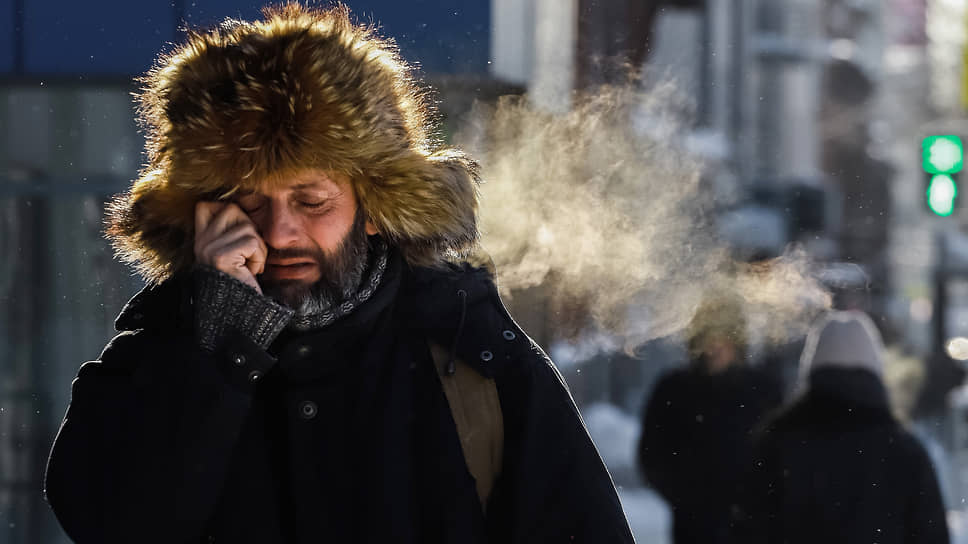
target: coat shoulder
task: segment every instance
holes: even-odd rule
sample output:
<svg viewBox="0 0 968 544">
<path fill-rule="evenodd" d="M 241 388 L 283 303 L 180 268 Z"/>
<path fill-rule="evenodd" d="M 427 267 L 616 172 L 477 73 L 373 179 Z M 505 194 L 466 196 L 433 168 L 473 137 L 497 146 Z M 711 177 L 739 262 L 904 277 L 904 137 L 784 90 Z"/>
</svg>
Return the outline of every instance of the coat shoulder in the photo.
<svg viewBox="0 0 968 544">
<path fill-rule="evenodd" d="M 677 367 L 665 371 L 658 378 L 654 386 L 653 391 L 667 394 L 678 395 L 683 394 L 685 389 L 689 388 L 691 384 L 690 372 L 687 367 Z"/>
<path fill-rule="evenodd" d="M 122 309 L 115 321 L 115 327 L 118 332 L 144 330 L 173 330 L 186 325 L 191 319 L 189 277 L 177 276 L 158 284 L 146 286 L 131 298 Z"/>
<path fill-rule="evenodd" d="M 933 463 L 927 450 L 920 439 L 915 436 L 912 432 L 898 422 L 887 434 L 886 440 L 890 449 L 896 453 L 901 460 L 901 465 L 914 467 L 921 466 L 933 466 Z"/>
<path fill-rule="evenodd" d="M 193 340 L 192 330 L 185 328 L 190 321 L 190 309 L 187 299 L 183 300 L 181 288 L 173 279 L 159 285 L 147 287 L 134 296 L 121 311 L 114 324 L 118 332 L 105 346 L 96 360 L 85 363 L 78 372 L 78 378 L 93 377 L 118 377 L 125 376 L 138 382 L 148 379 L 146 373 L 156 374 L 158 368 L 169 368 L 164 373 L 172 372 L 183 364 Z"/>
<path fill-rule="evenodd" d="M 551 364 L 548 357 L 514 320 L 505 306 L 497 288 L 492 271 L 485 267 L 477 267 L 467 263 L 460 263 L 441 268 L 418 268 L 412 270 L 404 290 L 407 301 L 408 322 L 431 341 L 456 352 L 457 356 L 485 377 L 495 378 L 522 365 Z"/>
</svg>

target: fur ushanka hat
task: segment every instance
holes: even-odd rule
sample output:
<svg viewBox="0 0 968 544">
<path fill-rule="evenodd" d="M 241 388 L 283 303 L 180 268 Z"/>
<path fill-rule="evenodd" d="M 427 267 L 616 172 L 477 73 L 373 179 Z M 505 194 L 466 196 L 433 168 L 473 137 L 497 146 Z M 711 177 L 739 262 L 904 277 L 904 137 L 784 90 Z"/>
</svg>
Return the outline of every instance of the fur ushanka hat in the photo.
<svg viewBox="0 0 968 544">
<path fill-rule="evenodd" d="M 456 149 L 444 148 L 433 137 L 434 123 L 424 92 L 413 79 L 409 65 L 400 58 L 393 43 L 376 35 L 373 28 L 352 24 L 347 7 L 340 5 L 324 10 L 289 4 L 264 10 L 264 20 L 250 23 L 231 19 L 207 32 L 190 32 L 186 43 L 161 57 L 141 81 L 139 117 L 146 134 L 148 162 L 128 193 L 118 196 L 108 208 L 107 233 L 121 258 L 135 265 L 148 282 L 157 283 L 193 264 L 194 207 L 197 200 L 227 198 L 236 191 L 266 188 L 299 168 L 317 168 L 346 175 L 352 182 L 358 201 L 374 226 L 413 265 L 431 266 L 475 248 L 477 240 L 478 166 Z"/>
</svg>

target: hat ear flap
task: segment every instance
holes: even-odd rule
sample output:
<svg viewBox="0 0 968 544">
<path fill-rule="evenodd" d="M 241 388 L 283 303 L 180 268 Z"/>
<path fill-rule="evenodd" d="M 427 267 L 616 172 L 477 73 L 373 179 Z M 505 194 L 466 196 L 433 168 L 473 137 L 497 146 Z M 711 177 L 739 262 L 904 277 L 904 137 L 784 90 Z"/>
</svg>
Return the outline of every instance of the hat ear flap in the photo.
<svg viewBox="0 0 968 544">
<path fill-rule="evenodd" d="M 478 164 L 459 151 L 450 149 L 429 155 L 415 153 L 407 158 L 397 158 L 393 163 L 393 170 L 357 184 L 358 197 L 372 224 L 389 241 L 401 249 L 405 258 L 411 265 L 426 266 L 440 264 L 443 254 L 450 252 L 462 253 L 471 249 L 479 238 L 477 219 L 480 177 Z"/>
<path fill-rule="evenodd" d="M 115 196 L 107 206 L 105 221 L 105 234 L 112 244 L 118 257 L 124 261 L 133 264 L 149 283 L 157 284 L 176 272 L 190 266 L 194 257 L 192 249 L 194 208 L 197 197 L 187 192 L 173 188 L 162 170 L 154 170 L 145 173 L 135 183 L 130 191 Z"/>
</svg>

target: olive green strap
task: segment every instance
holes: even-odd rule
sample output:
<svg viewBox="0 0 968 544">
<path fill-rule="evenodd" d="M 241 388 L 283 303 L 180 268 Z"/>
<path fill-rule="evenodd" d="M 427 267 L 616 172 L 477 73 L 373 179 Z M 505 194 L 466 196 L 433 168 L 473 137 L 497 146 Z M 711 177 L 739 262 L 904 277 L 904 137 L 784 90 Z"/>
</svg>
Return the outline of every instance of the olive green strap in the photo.
<svg viewBox="0 0 968 544">
<path fill-rule="evenodd" d="M 430 342 L 429 348 L 456 425 L 467 467 L 476 482 L 476 487 L 482 506 L 486 510 L 487 501 L 497 477 L 501 470 L 504 438 L 503 417 L 495 381 L 481 375 L 461 360 L 457 358 L 454 373 L 448 375 L 445 369 L 449 361 L 448 350 Z"/>
</svg>

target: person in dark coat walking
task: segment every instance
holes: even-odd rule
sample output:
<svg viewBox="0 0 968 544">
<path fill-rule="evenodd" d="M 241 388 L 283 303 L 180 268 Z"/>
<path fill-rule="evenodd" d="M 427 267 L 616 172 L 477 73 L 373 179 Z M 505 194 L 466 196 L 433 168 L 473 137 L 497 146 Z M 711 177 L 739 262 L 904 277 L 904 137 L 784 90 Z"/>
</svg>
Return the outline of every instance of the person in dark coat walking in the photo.
<svg viewBox="0 0 968 544">
<path fill-rule="evenodd" d="M 882 381 L 882 343 L 876 327 L 864 313 L 853 312 L 832 312 L 810 331 L 801 357 L 801 396 L 767 423 L 757 437 L 752 468 L 743 485 L 740 504 L 735 513 L 734 537 L 736 543 L 763 544 L 783 543 L 796 544 L 875 542 L 879 544 L 943 544 L 949 541 L 945 512 L 932 464 L 921 444 L 894 419 Z"/>
<path fill-rule="evenodd" d="M 148 133 L 147 164 L 137 182 L 109 208 L 109 234 L 120 254 L 144 275 L 149 285 L 129 302 L 115 322 L 119 333 L 96 360 L 82 366 L 74 383 L 71 404 L 52 450 L 47 470 L 46 497 L 66 533 L 78 544 L 222 542 L 459 543 L 631 543 L 632 537 L 612 481 L 554 364 L 508 315 L 477 242 L 477 166 L 459 151 L 436 144 L 426 99 L 394 47 L 369 28 L 353 24 L 345 7 L 313 9 L 293 4 L 267 9 L 261 22 L 226 21 L 209 32 L 193 32 L 144 78 L 139 111 Z"/>
<path fill-rule="evenodd" d="M 698 309 L 688 331 L 692 361 L 687 367 L 674 370 L 661 377 L 646 404 L 638 453 L 639 466 L 647 481 L 665 500 L 672 510 L 674 544 L 713 544 L 725 542 L 728 537 L 730 510 L 739 476 L 751 453 L 751 432 L 763 415 L 780 404 L 782 393 L 779 381 L 760 368 L 745 364 L 746 328 L 741 306 L 736 300 L 712 295 Z"/>
</svg>

